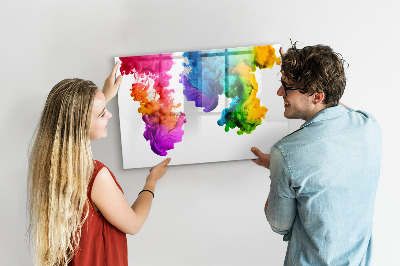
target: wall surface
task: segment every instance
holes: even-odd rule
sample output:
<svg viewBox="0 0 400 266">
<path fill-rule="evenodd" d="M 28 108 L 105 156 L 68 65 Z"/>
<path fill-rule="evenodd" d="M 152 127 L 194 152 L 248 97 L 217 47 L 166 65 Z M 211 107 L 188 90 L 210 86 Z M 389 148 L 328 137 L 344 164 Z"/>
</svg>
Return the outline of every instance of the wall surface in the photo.
<svg viewBox="0 0 400 266">
<path fill-rule="evenodd" d="M 0 139 L 1 143 L 0 230 L 0 265 L 32 265 L 32 255 L 27 243 L 26 186 L 28 147 L 49 90 L 62 78 L 77 77 L 92 80 L 101 87 L 113 64 L 113 57 L 218 48 L 280 43 L 287 49 L 290 45 L 290 38 L 303 45 L 326 44 L 342 54 L 350 66 L 347 71 L 348 83 L 342 102 L 354 108 L 367 111 L 377 117 L 383 132 L 383 158 L 374 219 L 374 254 L 376 265 L 398 265 L 398 255 L 400 234 L 398 230 L 400 194 L 398 188 L 400 184 L 398 166 L 400 146 L 397 129 L 400 93 L 397 78 L 400 72 L 398 46 L 400 39 L 398 32 L 398 4 L 394 1 L 319 1 L 315 0 L 295 1 L 228 0 L 222 1 L 153 0 L 141 1 L 48 1 L 2 1 L 0 5 L 0 32 L 1 36 L 0 61 L 1 91 Z M 269 172 L 248 161 L 229 162 L 172 167 L 158 186 L 150 216 L 142 231 L 135 236 L 128 236 L 129 259 L 130 265 L 283 265 L 286 246 L 281 237 L 272 232 L 262 211 L 269 191 Z M 94 142 L 92 148 L 95 158 L 107 164 L 117 177 L 129 201 L 133 202 L 143 185 L 148 169 L 122 170 L 122 161 L 117 100 L 113 99 L 108 107 L 114 115 L 109 124 L 108 138 Z M 291 130 L 296 129 L 302 121 L 290 121 Z"/>
</svg>

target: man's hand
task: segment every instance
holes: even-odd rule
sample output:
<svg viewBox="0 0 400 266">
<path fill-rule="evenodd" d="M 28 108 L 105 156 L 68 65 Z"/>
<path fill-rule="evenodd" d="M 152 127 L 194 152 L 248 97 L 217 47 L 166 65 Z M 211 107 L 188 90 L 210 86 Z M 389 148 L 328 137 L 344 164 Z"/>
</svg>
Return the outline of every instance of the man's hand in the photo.
<svg viewBox="0 0 400 266">
<path fill-rule="evenodd" d="M 253 162 L 259 165 L 269 169 L 270 167 L 270 154 L 266 154 L 261 152 L 258 148 L 254 147 L 252 147 L 251 150 L 258 158 L 256 159 L 252 159 Z"/>
<path fill-rule="evenodd" d="M 349 109 L 349 107 L 340 102 L 338 103 L 344 107 L 344 108 Z"/>
<path fill-rule="evenodd" d="M 283 50 L 282 46 L 281 46 L 279 51 L 281 55 L 282 60 L 285 54 L 285 52 Z"/>
<path fill-rule="evenodd" d="M 265 204 L 264 211 L 264 212 L 265 214 L 268 206 L 268 198 Z"/>
<path fill-rule="evenodd" d="M 115 77 L 117 69 L 119 65 L 119 60 L 115 65 L 111 73 L 107 78 L 105 81 L 102 92 L 104 93 L 106 103 L 112 99 L 117 93 L 121 82 L 122 82 L 122 78 L 121 74 L 115 81 Z"/>
</svg>

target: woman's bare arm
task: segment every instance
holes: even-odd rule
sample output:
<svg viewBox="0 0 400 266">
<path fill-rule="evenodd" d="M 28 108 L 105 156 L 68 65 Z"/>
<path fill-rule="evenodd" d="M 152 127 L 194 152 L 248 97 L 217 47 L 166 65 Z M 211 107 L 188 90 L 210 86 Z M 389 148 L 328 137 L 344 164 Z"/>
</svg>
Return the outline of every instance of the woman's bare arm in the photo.
<svg viewBox="0 0 400 266">
<path fill-rule="evenodd" d="M 105 166 L 104 168 L 100 170 L 94 182 L 91 195 L 93 202 L 107 220 L 117 228 L 123 232 L 133 235 L 139 232 L 148 216 L 152 204 L 153 196 L 150 192 L 146 191 L 139 194 L 135 202 L 131 206 L 125 196 L 116 184 L 111 174 Z M 158 165 L 152 168 L 149 175 L 146 180 L 146 183 L 143 189 L 152 191 L 153 194 L 158 180 L 164 175 L 168 168 L 167 164 L 170 162 L 170 159 L 166 159 Z"/>
</svg>

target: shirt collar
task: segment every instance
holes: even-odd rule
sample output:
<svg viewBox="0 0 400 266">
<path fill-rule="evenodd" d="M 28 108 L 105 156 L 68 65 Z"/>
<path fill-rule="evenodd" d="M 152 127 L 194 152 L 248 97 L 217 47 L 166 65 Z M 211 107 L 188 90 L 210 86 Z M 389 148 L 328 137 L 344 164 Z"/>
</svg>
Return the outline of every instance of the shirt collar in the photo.
<svg viewBox="0 0 400 266">
<path fill-rule="evenodd" d="M 350 111 L 341 105 L 337 105 L 337 106 L 326 108 L 322 110 L 306 121 L 300 128 L 301 129 L 315 122 L 317 122 L 332 119 L 340 116 Z"/>
</svg>

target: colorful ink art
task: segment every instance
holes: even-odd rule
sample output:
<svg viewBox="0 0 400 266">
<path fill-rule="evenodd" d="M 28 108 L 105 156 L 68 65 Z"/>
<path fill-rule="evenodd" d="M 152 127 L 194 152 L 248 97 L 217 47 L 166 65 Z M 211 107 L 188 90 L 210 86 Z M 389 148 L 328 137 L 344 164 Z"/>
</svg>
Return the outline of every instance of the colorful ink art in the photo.
<svg viewBox="0 0 400 266">
<path fill-rule="evenodd" d="M 166 54 L 162 55 L 156 55 L 129 57 L 120 57 L 121 64 L 120 71 L 122 75 L 134 74 L 136 82 L 132 84 L 130 96 L 141 104 L 138 110 L 141 115 L 146 127 L 143 137 L 150 142 L 150 146 L 153 152 L 158 155 L 163 156 L 167 155 L 167 151 L 174 148 L 174 143 L 182 141 L 182 137 L 184 133 L 182 129 L 183 125 L 186 121 L 185 116 L 181 111 L 179 114 L 173 113 L 181 104 L 175 104 L 172 95 L 174 89 L 168 89 L 171 77 L 168 73 L 174 63 L 171 55 Z"/>
<path fill-rule="evenodd" d="M 268 109 L 260 104 L 260 100 L 257 98 L 258 86 L 254 73 L 257 67 L 258 69 L 272 68 L 275 64 L 280 64 L 280 58 L 276 56 L 275 50 L 273 46 L 256 46 L 249 48 L 243 48 L 227 49 L 223 52 L 214 51 L 202 52 L 186 52 L 182 55 L 187 59 L 188 63 L 184 64 L 185 72 L 181 75 L 183 84 L 185 88 L 183 92 L 188 101 L 194 101 L 196 107 L 204 107 L 203 112 L 211 112 L 218 105 L 219 95 L 223 94 L 227 97 L 232 99 L 230 107 L 223 110 L 222 116 L 217 123 L 220 127 L 225 125 L 225 131 L 238 127 L 237 135 L 241 135 L 244 133 L 250 134 L 257 126 L 261 124 Z M 224 65 L 225 73 L 216 67 Z M 200 78 L 203 71 L 204 77 Z M 222 74 L 226 74 L 224 80 Z M 204 57 L 208 59 L 203 62 Z"/>
<path fill-rule="evenodd" d="M 213 157 L 214 153 L 220 154 L 216 157 L 225 157 L 224 153 L 237 151 L 247 143 L 251 146 L 252 141 L 260 139 L 263 133 L 274 131 L 279 123 L 279 133 L 287 130 L 286 122 L 281 116 L 273 115 L 265 122 L 270 108 L 263 99 L 266 90 L 273 95 L 279 87 L 279 71 L 280 67 L 279 44 L 247 47 L 207 50 L 114 58 L 120 62 L 119 74 L 124 76 L 118 96 L 120 109 L 121 135 L 125 168 L 150 166 L 165 156 L 171 156 L 176 164 L 180 164 L 227 160 L 223 158 L 207 159 Z M 264 78 L 270 70 L 276 77 L 268 87 L 269 78 Z M 130 163 L 125 167 L 125 156 L 129 156 Z M 243 159 L 241 155 L 233 156 L 228 157 Z M 262 127 L 262 123 L 271 123 Z M 136 143 L 125 147 L 127 143 Z M 217 152 L 213 149 L 226 150 Z M 138 139 L 139 132 L 142 140 Z M 272 136 L 265 135 L 265 139 Z M 143 158 L 148 158 L 148 163 Z M 140 151 L 134 150 L 140 147 Z M 233 144 L 234 148 L 229 148 Z"/>
</svg>

